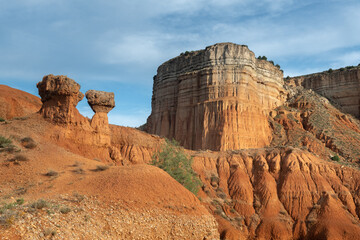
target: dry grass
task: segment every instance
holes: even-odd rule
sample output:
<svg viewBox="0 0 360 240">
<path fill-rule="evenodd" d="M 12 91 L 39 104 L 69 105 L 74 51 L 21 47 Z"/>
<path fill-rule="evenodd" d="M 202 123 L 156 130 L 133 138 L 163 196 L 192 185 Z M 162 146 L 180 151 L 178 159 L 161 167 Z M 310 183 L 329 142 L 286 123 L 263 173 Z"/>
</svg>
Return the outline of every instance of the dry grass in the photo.
<svg viewBox="0 0 360 240">
<path fill-rule="evenodd" d="M 32 149 L 36 148 L 37 144 L 36 143 L 32 138 L 28 137 L 24 138 L 21 141 L 21 143 L 25 148 Z"/>
</svg>

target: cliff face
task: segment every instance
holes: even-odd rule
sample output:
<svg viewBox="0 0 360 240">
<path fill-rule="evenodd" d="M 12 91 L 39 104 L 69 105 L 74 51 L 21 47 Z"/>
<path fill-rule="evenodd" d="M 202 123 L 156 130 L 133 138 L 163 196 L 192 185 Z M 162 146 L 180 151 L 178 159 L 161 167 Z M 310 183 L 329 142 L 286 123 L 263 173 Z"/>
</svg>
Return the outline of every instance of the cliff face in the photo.
<svg viewBox="0 0 360 240">
<path fill-rule="evenodd" d="M 355 67 L 357 68 L 347 69 L 335 70 L 331 72 L 325 72 L 319 73 L 296 77 L 290 79 L 290 84 L 297 86 L 303 86 L 304 88 L 311 89 L 324 96 L 331 99 L 339 104 L 344 112 L 349 113 L 359 118 L 360 116 L 360 67 Z"/>
<path fill-rule="evenodd" d="M 220 150 L 263 147 L 269 144 L 272 139 L 267 117 L 270 110 L 282 104 L 284 100 L 282 73 L 278 68 L 266 61 L 256 59 L 254 53 L 245 46 L 228 43 L 211 45 L 204 50 L 183 54 L 162 64 L 159 68 L 154 80 L 152 103 L 152 112 L 148 119 L 147 126 L 148 132 L 169 138 L 173 138 L 180 142 L 184 147 L 192 149 L 203 149 Z"/>
</svg>

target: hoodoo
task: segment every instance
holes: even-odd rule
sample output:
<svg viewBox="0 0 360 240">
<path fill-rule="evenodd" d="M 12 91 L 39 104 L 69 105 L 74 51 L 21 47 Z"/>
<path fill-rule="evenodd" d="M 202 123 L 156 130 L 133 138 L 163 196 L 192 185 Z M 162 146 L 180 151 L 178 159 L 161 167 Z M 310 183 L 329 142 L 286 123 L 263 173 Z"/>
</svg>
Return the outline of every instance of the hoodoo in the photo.
<svg viewBox="0 0 360 240">
<path fill-rule="evenodd" d="M 50 119 L 51 121 L 59 123 L 72 124 L 78 123 L 80 119 L 84 119 L 80 114 L 76 108 L 78 102 L 82 100 L 84 96 L 84 94 L 80 92 L 80 85 L 73 80 L 65 76 L 55 76 L 51 74 L 44 77 L 37 85 L 37 87 L 43 103 L 40 113 L 46 118 Z"/>
<path fill-rule="evenodd" d="M 108 92 L 92 90 L 90 90 L 86 92 L 86 97 L 90 106 L 95 113 L 91 121 L 91 125 L 96 131 L 105 133 L 110 135 L 110 132 L 107 113 L 113 109 L 115 107 L 114 94 L 113 92 Z"/>
<path fill-rule="evenodd" d="M 265 60 L 256 59 L 254 54 L 247 46 L 230 43 L 221 43 L 210 46 L 203 50 L 183 54 L 166 62 L 160 66 L 154 79 L 152 102 L 152 111 L 147 122 L 147 132 L 170 138 L 174 138 L 187 148 L 194 149 L 228 150 L 232 149 L 264 147 L 270 143 L 272 134 L 269 126 L 267 117 L 270 111 L 285 102 L 282 71 L 271 63 Z"/>
</svg>

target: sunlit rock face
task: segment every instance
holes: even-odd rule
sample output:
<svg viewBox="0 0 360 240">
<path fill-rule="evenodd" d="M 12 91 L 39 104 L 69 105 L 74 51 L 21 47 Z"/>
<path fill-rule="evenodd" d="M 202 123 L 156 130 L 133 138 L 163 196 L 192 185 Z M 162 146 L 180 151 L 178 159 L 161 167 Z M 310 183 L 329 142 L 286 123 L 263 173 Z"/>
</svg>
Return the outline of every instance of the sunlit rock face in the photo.
<svg viewBox="0 0 360 240">
<path fill-rule="evenodd" d="M 166 62 L 160 66 L 154 79 L 152 102 L 152 112 L 147 121 L 147 132 L 177 140 L 185 147 L 191 149 L 202 149 L 221 150 L 264 147 L 271 142 L 271 132 L 267 118 L 269 111 L 283 103 L 285 99 L 283 84 L 283 73 L 271 63 L 264 60 L 256 59 L 254 54 L 247 46 L 230 43 L 221 43 L 210 46 L 203 50 L 183 54 Z"/>
<path fill-rule="evenodd" d="M 302 86 L 305 88 L 313 90 L 319 94 L 324 96 L 339 104 L 344 112 L 349 113 L 353 115 L 358 118 L 360 118 L 360 66 L 349 69 L 341 69 L 332 71 L 328 71 L 307 75 L 292 78 L 289 80 L 290 84 L 297 86 Z"/>
</svg>

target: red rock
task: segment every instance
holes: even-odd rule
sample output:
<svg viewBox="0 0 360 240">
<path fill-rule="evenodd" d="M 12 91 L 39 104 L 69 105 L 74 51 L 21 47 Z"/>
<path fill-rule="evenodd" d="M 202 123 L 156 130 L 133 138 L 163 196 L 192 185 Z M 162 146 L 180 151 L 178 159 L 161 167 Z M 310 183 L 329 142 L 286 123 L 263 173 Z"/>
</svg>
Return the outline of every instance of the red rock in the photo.
<svg viewBox="0 0 360 240">
<path fill-rule="evenodd" d="M 282 73 L 278 68 L 266 61 L 256 59 L 254 54 L 246 46 L 229 43 L 222 43 L 210 46 L 205 49 L 176 57 L 161 65 L 154 80 L 152 103 L 152 112 L 147 121 L 147 132 L 155 134 L 179 141 L 185 148 L 194 149 L 203 149 L 220 150 L 263 147 L 269 144 L 271 140 L 271 132 L 267 118 L 270 111 L 284 102 Z"/>
</svg>

